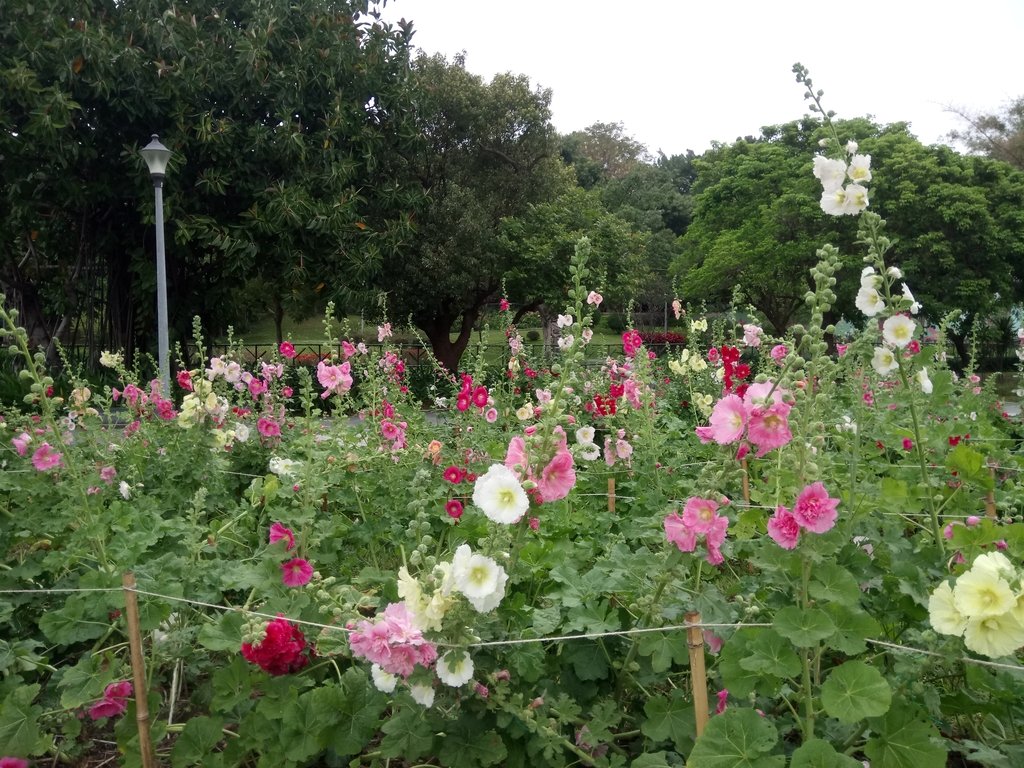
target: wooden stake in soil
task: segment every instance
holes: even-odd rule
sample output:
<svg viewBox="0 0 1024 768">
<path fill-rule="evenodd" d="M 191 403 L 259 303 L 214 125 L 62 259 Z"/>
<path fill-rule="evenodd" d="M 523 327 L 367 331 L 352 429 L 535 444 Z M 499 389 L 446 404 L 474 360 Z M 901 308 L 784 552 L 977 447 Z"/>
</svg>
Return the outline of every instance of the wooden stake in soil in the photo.
<svg viewBox="0 0 1024 768">
<path fill-rule="evenodd" d="M 613 476 L 608 479 L 608 489 L 607 493 L 608 499 L 608 509 L 609 513 L 615 513 L 615 480 Z"/>
<path fill-rule="evenodd" d="M 695 721 L 697 738 L 701 736 L 708 722 L 709 717 L 703 631 L 700 626 L 702 615 L 698 612 L 688 612 L 685 616 L 685 622 L 690 625 L 698 625 L 687 627 L 687 642 L 691 674 L 691 681 L 695 711 Z"/>
<path fill-rule="evenodd" d="M 986 494 L 985 500 L 987 517 L 993 519 L 997 518 L 997 511 L 994 496 L 994 490 L 989 490 Z M 995 468 L 990 466 L 990 474 L 993 484 L 993 489 L 995 484 Z"/>
<path fill-rule="evenodd" d="M 745 504 L 748 506 L 750 505 L 750 496 L 749 477 L 747 460 L 745 458 L 741 460 L 742 474 L 743 472 L 742 481 L 742 491 Z"/>
<path fill-rule="evenodd" d="M 150 733 L 146 678 L 142 647 L 142 643 L 134 573 L 130 571 L 123 573 L 123 586 L 125 593 L 125 606 L 130 648 L 130 658 L 133 675 L 134 695 L 136 703 L 136 717 L 140 743 L 141 761 L 144 768 L 155 768 L 156 762 Z"/>
</svg>

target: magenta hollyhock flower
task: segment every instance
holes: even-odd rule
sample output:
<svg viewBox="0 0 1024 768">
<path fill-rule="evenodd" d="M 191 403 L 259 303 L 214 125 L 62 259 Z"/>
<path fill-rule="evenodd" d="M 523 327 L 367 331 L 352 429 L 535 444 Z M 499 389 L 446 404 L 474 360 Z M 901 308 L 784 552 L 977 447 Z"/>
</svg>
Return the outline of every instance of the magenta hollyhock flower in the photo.
<svg viewBox="0 0 1024 768">
<path fill-rule="evenodd" d="M 292 550 L 295 546 L 295 537 L 293 531 L 279 522 L 275 522 L 270 526 L 269 533 L 269 543 L 273 544 L 278 541 L 282 540 L 286 541 L 286 551 Z"/>
<path fill-rule="evenodd" d="M 191 377 L 189 371 L 184 370 L 177 372 L 176 381 L 180 388 L 191 393 L 193 391 L 193 387 Z"/>
<path fill-rule="evenodd" d="M 313 573 L 313 568 L 309 562 L 302 558 L 293 558 L 293 559 L 281 565 L 283 584 L 288 587 L 300 587 L 305 585 L 311 580 Z"/>
<path fill-rule="evenodd" d="M 718 503 L 713 500 L 695 497 L 687 499 L 682 516 L 683 524 L 696 533 L 706 534 L 712 528 L 714 521 L 717 516 Z"/>
<path fill-rule="evenodd" d="M 382 437 L 387 440 L 395 440 L 401 433 L 401 429 L 391 421 L 387 419 L 385 419 L 380 422 L 380 429 Z"/>
<path fill-rule="evenodd" d="M 770 537 L 780 546 L 785 549 L 794 549 L 797 545 L 800 533 L 800 526 L 793 514 L 786 507 L 778 505 L 774 514 L 768 521 L 767 530 Z"/>
<path fill-rule="evenodd" d="M 25 432 L 23 432 L 11 440 L 19 456 L 26 456 L 28 446 L 32 440 L 32 436 Z"/>
<path fill-rule="evenodd" d="M 268 391 L 268 385 L 261 379 L 257 378 L 253 378 L 249 380 L 247 387 L 250 394 L 253 398 L 257 398 L 262 394 Z"/>
<path fill-rule="evenodd" d="M 240 651 L 246 660 L 257 665 L 272 675 L 282 675 L 299 671 L 308 664 L 307 645 L 303 634 L 298 627 L 287 621 L 281 613 L 276 618 L 269 622 L 266 628 L 264 638 L 256 644 L 243 643 Z"/>
<path fill-rule="evenodd" d="M 10 756 L 0 757 L 0 768 L 29 768 L 29 764 L 27 760 Z"/>
<path fill-rule="evenodd" d="M 816 533 L 824 533 L 831 529 L 835 524 L 839 499 L 830 497 L 820 481 L 805 487 L 798 497 L 792 511 L 794 517 L 801 527 Z"/>
<path fill-rule="evenodd" d="M 631 358 L 635 356 L 636 352 L 642 345 L 642 338 L 636 330 L 628 330 L 621 335 L 625 356 Z"/>
<path fill-rule="evenodd" d="M 510 303 L 506 298 L 502 298 L 499 303 L 499 311 L 508 311 L 510 308 Z"/>
<path fill-rule="evenodd" d="M 446 504 L 445 508 L 448 515 L 450 517 L 457 520 L 464 514 L 464 505 L 459 499 L 450 499 Z"/>
<path fill-rule="evenodd" d="M 460 484 L 465 477 L 465 473 L 463 469 L 455 465 L 449 465 L 444 471 L 443 476 L 445 480 L 453 484 Z"/>
<path fill-rule="evenodd" d="M 716 716 L 722 714 L 727 708 L 727 701 L 729 694 L 728 689 L 721 689 L 716 695 L 717 699 L 717 703 L 715 711 Z"/>
<path fill-rule="evenodd" d="M 693 552 L 696 547 L 696 533 L 684 523 L 683 519 L 678 513 L 673 511 L 664 520 L 663 525 L 668 542 L 675 544 L 682 552 Z"/>
<path fill-rule="evenodd" d="M 124 699 L 116 698 L 106 698 L 106 697 L 92 704 L 88 711 L 89 717 L 94 720 L 115 717 L 122 715 L 126 709 L 126 703 Z"/>
<path fill-rule="evenodd" d="M 47 471 L 61 465 L 62 461 L 62 455 L 54 451 L 50 445 L 44 442 L 33 454 L 32 459 L 33 466 L 39 471 Z"/>
<path fill-rule="evenodd" d="M 559 449 L 551 460 L 544 468 L 541 473 L 541 477 L 537 479 L 537 489 L 545 502 L 555 501 L 566 497 L 576 482 L 576 476 L 573 457 L 570 451 L 564 447 Z"/>
<path fill-rule="evenodd" d="M 479 386 L 473 390 L 471 398 L 474 405 L 481 408 L 486 406 L 488 402 L 489 396 L 488 389 L 484 386 Z"/>
<path fill-rule="evenodd" d="M 282 356 L 287 359 L 294 359 L 296 356 L 296 351 L 294 346 L 291 342 L 285 341 L 279 345 L 279 351 Z"/>
<path fill-rule="evenodd" d="M 783 344 L 778 344 L 773 346 L 770 352 L 771 359 L 777 363 L 777 364 L 782 365 L 789 351 L 787 346 Z"/>
<path fill-rule="evenodd" d="M 104 697 L 114 699 L 127 699 L 133 695 L 133 685 L 131 681 L 127 680 L 116 682 L 107 685 L 104 692 Z"/>
<path fill-rule="evenodd" d="M 257 428 L 260 435 L 266 438 L 278 437 L 281 433 L 280 425 L 273 419 L 266 417 L 260 417 L 257 422 Z"/>
<path fill-rule="evenodd" d="M 724 445 L 734 443 L 741 439 L 748 419 L 747 407 L 738 395 L 730 394 L 720 399 L 714 406 L 709 422 L 712 438 L 717 444 Z"/>
<path fill-rule="evenodd" d="M 718 565 L 725 561 L 720 549 L 726 538 L 729 522 L 726 517 L 719 516 L 715 516 L 712 520 L 710 529 L 705 533 L 705 544 L 707 551 L 706 559 L 709 564 L 714 565 Z"/>
</svg>

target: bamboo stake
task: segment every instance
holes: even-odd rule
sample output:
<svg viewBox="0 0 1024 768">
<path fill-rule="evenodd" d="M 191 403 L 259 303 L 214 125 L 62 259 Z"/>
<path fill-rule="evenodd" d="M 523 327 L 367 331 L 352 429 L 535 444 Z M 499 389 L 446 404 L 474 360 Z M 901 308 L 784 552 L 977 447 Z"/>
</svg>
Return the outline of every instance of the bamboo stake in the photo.
<svg viewBox="0 0 1024 768">
<path fill-rule="evenodd" d="M 156 764 L 150 733 L 146 678 L 144 662 L 134 572 L 128 571 L 123 574 L 123 586 L 125 594 L 125 606 L 130 648 L 130 656 L 134 686 L 134 696 L 136 703 L 136 717 L 140 743 L 141 762 L 144 768 L 155 768 Z"/>
<path fill-rule="evenodd" d="M 746 458 L 741 460 L 742 474 L 743 472 L 742 481 L 742 489 L 744 501 L 748 507 L 750 504 L 750 492 L 749 481 L 748 464 Z"/>
<path fill-rule="evenodd" d="M 687 630 L 687 642 L 691 672 L 691 681 L 695 712 L 696 735 L 700 738 L 709 720 L 709 716 L 703 632 L 700 626 L 702 615 L 698 612 L 688 612 L 685 616 L 685 623 L 692 625 Z"/>
<path fill-rule="evenodd" d="M 986 494 L 985 498 L 986 512 L 987 517 L 994 520 L 997 516 L 997 511 L 994 496 L 994 490 L 989 490 Z M 992 479 L 994 489 L 995 481 L 995 469 L 990 466 L 990 475 Z"/>
<path fill-rule="evenodd" d="M 608 477 L 608 509 L 609 513 L 615 513 L 615 507 L 616 503 L 615 498 L 615 481 L 614 477 Z"/>
</svg>

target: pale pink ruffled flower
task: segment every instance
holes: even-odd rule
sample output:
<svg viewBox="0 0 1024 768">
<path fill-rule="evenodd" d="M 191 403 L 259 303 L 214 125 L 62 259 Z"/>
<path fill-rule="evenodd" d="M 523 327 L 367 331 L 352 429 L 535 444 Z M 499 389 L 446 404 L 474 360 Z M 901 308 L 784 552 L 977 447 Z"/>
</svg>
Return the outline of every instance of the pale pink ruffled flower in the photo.
<svg viewBox="0 0 1024 768">
<path fill-rule="evenodd" d="M 748 419 L 747 409 L 742 399 L 733 393 L 720 399 L 714 406 L 709 422 L 711 439 L 721 445 L 731 444 L 741 439 Z"/>
<path fill-rule="evenodd" d="M 802 528 L 817 533 L 825 533 L 835 525 L 839 499 L 829 497 L 828 493 L 820 481 L 805 487 L 798 497 L 792 511 L 793 515 Z"/>
<path fill-rule="evenodd" d="M 776 509 L 774 515 L 768 520 L 767 529 L 769 536 L 780 546 L 785 549 L 794 549 L 798 543 L 800 532 L 800 525 L 787 507 L 780 505 Z"/>
</svg>

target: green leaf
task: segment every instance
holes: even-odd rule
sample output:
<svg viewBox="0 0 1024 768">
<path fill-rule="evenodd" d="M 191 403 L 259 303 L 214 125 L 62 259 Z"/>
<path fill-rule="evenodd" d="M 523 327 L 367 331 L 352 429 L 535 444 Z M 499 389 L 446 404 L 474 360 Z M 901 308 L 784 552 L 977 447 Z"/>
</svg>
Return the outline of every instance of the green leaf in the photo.
<svg viewBox="0 0 1024 768">
<path fill-rule="evenodd" d="M 826 610 L 835 624 L 836 632 L 826 640 L 826 645 L 849 655 L 856 655 L 864 652 L 866 648 L 866 639 L 880 635 L 881 628 L 877 621 L 864 611 L 858 608 L 849 608 L 839 605 L 829 605 Z"/>
<path fill-rule="evenodd" d="M 198 637 L 198 642 L 208 650 L 219 651 L 229 651 L 238 652 L 242 643 L 242 629 L 245 619 L 241 613 L 231 612 L 225 612 L 216 623 L 205 624 L 200 631 Z"/>
<path fill-rule="evenodd" d="M 884 718 L 871 723 L 877 735 L 867 742 L 863 751 L 871 762 L 872 768 L 946 768 L 947 750 L 933 741 L 939 739 L 939 734 L 933 726 L 926 722 L 911 707 L 901 706 L 890 710 Z"/>
<path fill-rule="evenodd" d="M 858 582 L 848 570 L 834 563 L 826 562 L 815 565 L 812 579 L 809 585 L 809 592 L 812 597 L 827 604 L 837 603 L 847 606 L 854 606 L 859 603 L 861 592 Z"/>
<path fill-rule="evenodd" d="M 187 722 L 183 731 L 175 742 L 171 755 L 171 761 L 173 768 L 185 768 L 196 765 L 205 765 L 210 755 L 223 736 L 223 729 L 224 721 L 220 718 L 200 716 L 191 719 Z"/>
<path fill-rule="evenodd" d="M 554 633 L 561 623 L 561 611 L 560 607 L 556 605 L 543 608 L 537 608 L 532 611 L 532 620 L 534 630 L 540 637 Z"/>
<path fill-rule="evenodd" d="M 432 751 L 434 740 L 434 732 L 426 718 L 426 713 L 419 705 L 413 704 L 401 708 L 383 725 L 382 730 L 385 735 L 381 742 L 381 753 L 386 757 L 401 758 L 412 761 Z"/>
<path fill-rule="evenodd" d="M 862 768 L 862 762 L 837 752 L 830 743 L 821 739 L 812 739 L 804 743 L 793 752 L 789 768 Z"/>
<path fill-rule="evenodd" d="M 110 623 L 106 618 L 108 609 L 94 597 L 91 603 L 84 598 L 71 597 L 60 610 L 46 612 L 39 621 L 39 628 L 50 641 L 59 645 L 71 645 L 76 643 L 101 637 L 109 630 Z"/>
<path fill-rule="evenodd" d="M 892 692 L 888 683 L 878 670 L 861 661 L 849 661 L 831 671 L 822 687 L 821 692 L 822 703 L 827 713 L 843 722 L 854 723 L 864 718 L 881 716 L 887 712 L 891 704 Z"/>
<path fill-rule="evenodd" d="M 781 755 L 768 755 L 778 740 L 777 731 L 771 723 L 752 709 L 731 707 L 722 714 L 712 717 L 702 735 L 697 741 L 687 760 L 687 768 L 782 768 L 787 760 Z"/>
<path fill-rule="evenodd" d="M 570 662 L 578 678 L 583 681 L 599 680 L 607 677 L 609 672 L 608 662 L 603 651 L 596 642 L 580 641 L 571 645 L 564 654 L 565 659 Z"/>
<path fill-rule="evenodd" d="M 363 671 L 351 667 L 342 677 L 334 706 L 339 718 L 330 733 L 328 745 L 340 755 L 357 755 L 373 737 L 377 730 L 381 715 L 387 706 L 387 698 L 374 688 Z"/>
<path fill-rule="evenodd" d="M 773 624 L 774 630 L 798 647 L 811 647 L 832 635 L 835 630 L 835 625 L 829 617 L 823 610 L 815 608 L 802 609 L 796 606 L 787 606 L 779 611 L 776 615 Z"/>
<path fill-rule="evenodd" d="M 671 740 L 678 751 L 684 752 L 696 737 L 696 730 L 693 704 L 686 701 L 681 690 L 675 689 L 670 697 L 656 697 L 648 699 L 644 706 L 644 711 L 647 717 L 641 727 L 642 734 L 655 741 Z"/>
<path fill-rule="evenodd" d="M 668 753 L 662 751 L 644 754 L 639 756 L 630 763 L 630 768 L 669 768 L 669 764 L 666 760 Z"/>
<path fill-rule="evenodd" d="M 481 766 L 489 766 L 503 763 L 507 755 L 507 750 L 500 736 L 493 730 L 481 731 L 479 719 L 465 714 L 453 728 L 446 729 L 446 734 L 443 739 L 439 755 L 441 763 L 452 768 L 477 768 Z"/>
<path fill-rule="evenodd" d="M 976 484 L 987 490 L 993 488 L 993 480 L 985 464 L 985 457 L 962 442 L 949 451 L 946 457 L 946 465 L 949 470 L 956 473 L 962 479 Z"/>
<path fill-rule="evenodd" d="M 782 684 L 779 678 L 744 668 L 743 663 L 749 654 L 748 649 L 762 634 L 772 631 L 765 629 L 740 629 L 729 641 L 725 643 L 719 657 L 718 668 L 723 678 L 724 686 L 735 696 L 742 698 L 751 694 L 755 689 L 764 695 L 774 695 Z"/>
<path fill-rule="evenodd" d="M 47 749 L 49 741 L 40 731 L 37 720 L 43 710 L 32 703 L 41 690 L 41 686 L 37 684 L 19 686 L 5 698 L 0 708 L 0 744 L 5 753 L 16 755 L 29 756 L 40 754 Z"/>
<path fill-rule="evenodd" d="M 769 630 L 763 632 L 752 641 L 747 644 L 747 656 L 739 661 L 741 667 L 749 671 L 781 678 L 788 678 L 797 676 L 801 669 L 800 659 L 787 641 L 774 631 Z"/>
<path fill-rule="evenodd" d="M 652 669 L 656 672 L 662 672 L 668 670 L 674 661 L 679 664 L 688 663 L 688 648 L 685 634 L 681 632 L 651 632 L 641 637 L 638 646 L 638 655 L 645 657 L 650 656 Z"/>
</svg>

